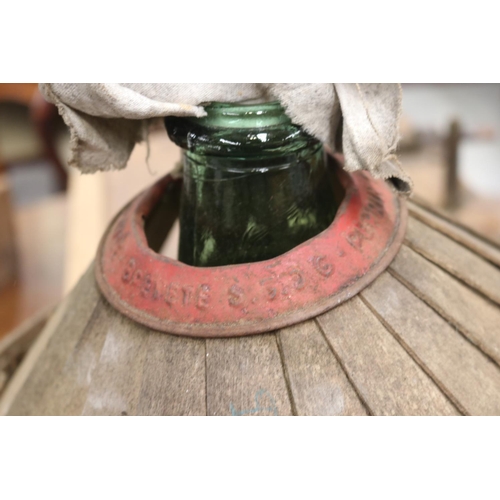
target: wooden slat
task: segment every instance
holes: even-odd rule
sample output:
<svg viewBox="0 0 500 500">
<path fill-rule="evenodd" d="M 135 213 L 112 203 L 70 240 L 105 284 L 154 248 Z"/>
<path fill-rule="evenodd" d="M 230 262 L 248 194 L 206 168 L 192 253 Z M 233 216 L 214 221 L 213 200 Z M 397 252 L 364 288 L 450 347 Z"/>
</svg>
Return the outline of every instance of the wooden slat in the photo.
<svg viewBox="0 0 500 500">
<path fill-rule="evenodd" d="M 405 242 L 409 247 L 446 270 L 458 278 L 484 294 L 500 305 L 500 269 L 490 263 L 470 250 L 437 231 L 410 216 L 408 223 Z"/>
<path fill-rule="evenodd" d="M 91 266 L 70 295 L 64 300 L 39 336 L 21 364 L 2 397 L 0 404 L 0 414 L 8 413 L 14 415 L 46 415 L 51 410 L 45 395 L 54 384 L 63 383 L 60 374 L 68 360 L 68 353 L 72 352 L 86 326 L 102 299 L 95 285 L 93 265 Z"/>
<path fill-rule="evenodd" d="M 500 309 L 496 306 L 444 271 L 409 248 L 403 245 L 390 267 L 391 271 L 413 292 L 427 303 L 461 331 L 475 344 L 498 363 L 500 363 Z"/>
<path fill-rule="evenodd" d="M 410 201 L 408 201 L 408 209 L 411 216 L 423 222 L 427 225 L 448 236 L 476 253 L 500 268 L 500 249 L 495 245 L 483 239 L 457 224 Z"/>
<path fill-rule="evenodd" d="M 86 402 L 91 381 L 102 351 L 106 335 L 100 325 L 112 321 L 113 312 L 105 301 L 101 300 L 95 310 L 72 351 L 68 353 L 68 358 L 63 369 L 60 373 L 58 383 L 52 385 L 46 392 L 44 408 L 47 413 L 53 415 L 81 415 Z"/>
<path fill-rule="evenodd" d="M 366 415 L 367 412 L 325 340 L 320 329 L 314 320 L 312 320 L 278 331 L 278 341 L 283 357 L 286 373 L 290 386 L 295 409 L 298 415 Z"/>
<path fill-rule="evenodd" d="M 142 415 L 206 415 L 205 372 L 205 341 L 201 339 L 189 339 L 152 331 L 148 331 L 146 358 L 142 378 L 142 385 L 137 414 Z"/>
<path fill-rule="evenodd" d="M 98 363 L 93 372 L 85 404 L 82 411 L 82 415 L 136 415 L 142 381 L 142 372 L 145 360 L 147 340 L 150 330 L 117 313 L 110 305 L 106 303 L 103 311 L 104 313 L 94 325 L 98 336 L 104 337 L 104 342 Z"/>
<path fill-rule="evenodd" d="M 319 324 L 347 374 L 371 412 L 376 415 L 458 415 L 457 410 L 422 369 L 415 362 L 405 350 L 372 313 L 359 297 L 354 298 L 317 318 Z"/>
<path fill-rule="evenodd" d="M 410 353 L 443 390 L 465 413 L 473 415 L 500 415 L 500 369 L 426 304 L 417 297 L 395 278 L 384 272 L 375 282 L 362 292 L 362 296 Z"/>
<path fill-rule="evenodd" d="M 208 339 L 206 343 L 207 415 L 231 415 L 235 416 L 250 415 L 291 415 L 292 411 L 276 339 L 274 334 L 267 334 L 239 338 L 225 339 Z"/>
</svg>

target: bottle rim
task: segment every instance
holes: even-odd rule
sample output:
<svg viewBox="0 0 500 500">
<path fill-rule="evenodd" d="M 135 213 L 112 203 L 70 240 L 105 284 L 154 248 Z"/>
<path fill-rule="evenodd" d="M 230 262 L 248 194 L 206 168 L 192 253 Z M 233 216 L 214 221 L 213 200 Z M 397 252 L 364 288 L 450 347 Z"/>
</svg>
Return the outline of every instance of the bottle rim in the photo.
<svg viewBox="0 0 500 500">
<path fill-rule="evenodd" d="M 196 119 L 199 124 L 212 128 L 225 129 L 259 129 L 284 125 L 292 125 L 292 121 L 279 101 L 273 101 L 271 102 L 246 104 L 244 103 L 234 103 L 214 102 L 206 104 L 204 108 L 206 116 Z"/>
<path fill-rule="evenodd" d="M 164 118 L 167 131 L 171 140 L 191 154 L 206 156 L 247 158 L 278 157 L 301 151 L 305 152 L 312 147 L 314 151 L 321 143 L 298 125 L 294 124 L 279 101 L 261 103 L 231 103 L 213 102 L 205 105 L 206 117 L 179 117 L 171 116 Z"/>
</svg>

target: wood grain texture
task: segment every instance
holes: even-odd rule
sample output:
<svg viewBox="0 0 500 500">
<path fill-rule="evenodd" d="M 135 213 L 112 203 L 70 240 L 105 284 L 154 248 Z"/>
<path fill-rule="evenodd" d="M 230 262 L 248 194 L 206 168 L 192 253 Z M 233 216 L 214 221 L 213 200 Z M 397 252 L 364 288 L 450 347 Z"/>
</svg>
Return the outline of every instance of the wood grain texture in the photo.
<svg viewBox="0 0 500 500">
<path fill-rule="evenodd" d="M 269 334 L 227 339 L 206 339 L 206 346 L 207 415 L 231 415 L 236 416 L 257 415 L 292 415 L 292 408 L 288 393 L 275 335 Z"/>
<path fill-rule="evenodd" d="M 403 245 L 390 267 L 391 272 L 413 292 L 460 330 L 475 344 L 498 363 L 500 363 L 500 309 L 493 303 L 485 299 L 455 278 L 409 248 Z"/>
<path fill-rule="evenodd" d="M 375 282 L 362 292 L 361 296 L 384 322 L 412 356 L 464 413 L 472 415 L 500 415 L 500 369 L 431 308 L 416 296 L 395 278 L 385 272 Z"/>
<path fill-rule="evenodd" d="M 422 369 L 414 361 L 405 350 L 372 313 L 359 297 L 354 297 L 349 301 L 318 317 L 317 320 L 330 344 L 340 360 L 346 372 L 372 414 L 377 415 L 457 415 L 457 410 Z"/>
<path fill-rule="evenodd" d="M 500 305 L 500 269 L 463 246 L 446 236 L 410 216 L 408 222 L 405 243 L 411 248 L 480 292 Z"/>
<path fill-rule="evenodd" d="M 72 351 L 68 352 L 68 358 L 56 384 L 52 385 L 47 391 L 45 405 L 51 415 L 77 415 L 81 414 L 86 403 L 90 384 L 92 380 L 95 369 L 98 364 L 106 337 L 105 330 L 102 326 L 113 320 L 113 312 L 102 298 L 98 304 Z"/>
<path fill-rule="evenodd" d="M 278 342 L 283 358 L 286 374 L 290 387 L 295 410 L 298 415 L 366 415 L 367 412 L 323 336 L 322 332 L 314 320 L 309 321 L 278 331 Z"/>
<path fill-rule="evenodd" d="M 500 249 L 493 243 L 485 240 L 468 229 L 463 227 L 439 214 L 421 206 L 420 205 L 408 200 L 408 211 L 411 216 L 421 221 L 427 225 L 448 236 L 460 244 L 468 248 L 485 259 L 500 267 Z"/>
<path fill-rule="evenodd" d="M 146 348 L 146 358 L 143 370 L 141 391 L 137 413 L 139 415 L 206 415 L 205 372 L 205 340 L 178 337 L 154 331 L 149 331 Z"/>
<path fill-rule="evenodd" d="M 146 342 L 150 332 L 148 328 L 142 326 L 117 313 L 107 302 L 106 302 L 102 310 L 103 314 L 95 324 L 95 328 L 99 338 L 104 338 L 104 342 L 97 365 L 94 370 L 88 390 L 86 401 L 82 411 L 82 415 L 136 415 L 142 382 L 142 370 L 144 365 L 146 352 Z"/>
</svg>

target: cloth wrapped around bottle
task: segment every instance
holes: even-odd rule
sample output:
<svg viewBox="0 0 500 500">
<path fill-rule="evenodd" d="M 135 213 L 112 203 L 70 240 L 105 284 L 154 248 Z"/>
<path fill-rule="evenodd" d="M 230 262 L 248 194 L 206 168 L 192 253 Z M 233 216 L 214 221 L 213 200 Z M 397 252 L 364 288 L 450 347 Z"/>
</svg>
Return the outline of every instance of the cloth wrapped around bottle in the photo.
<svg viewBox="0 0 500 500">
<path fill-rule="evenodd" d="M 399 138 L 398 127 L 402 101 L 400 84 L 334 84 L 328 83 L 214 84 L 146 83 L 116 84 L 90 83 L 86 84 L 64 83 L 40 83 L 40 89 L 46 99 L 57 106 L 71 133 L 69 164 L 78 167 L 84 174 L 97 171 L 121 169 L 125 167 L 135 144 L 146 138 L 148 120 L 166 116 L 205 116 L 203 104 L 210 102 L 247 102 L 279 100 L 292 120 L 335 151 L 343 151 L 346 171 L 369 170 L 375 178 L 387 179 L 401 194 L 410 195 L 413 183 L 400 167 L 395 153 Z"/>
</svg>

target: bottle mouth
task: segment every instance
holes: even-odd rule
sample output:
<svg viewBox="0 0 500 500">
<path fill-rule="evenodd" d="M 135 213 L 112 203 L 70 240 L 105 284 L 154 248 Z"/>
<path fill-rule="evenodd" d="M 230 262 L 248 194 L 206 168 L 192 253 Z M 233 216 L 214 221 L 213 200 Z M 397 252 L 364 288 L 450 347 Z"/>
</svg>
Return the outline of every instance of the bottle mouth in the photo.
<svg viewBox="0 0 500 500">
<path fill-rule="evenodd" d="M 190 155 L 200 155 L 248 159 L 252 157 L 272 157 L 286 155 L 311 148 L 320 146 L 320 142 L 303 130 L 300 126 L 293 124 L 279 101 L 254 104 L 232 103 L 209 103 L 204 106 L 207 115 L 201 118 L 193 117 L 180 117 L 170 116 L 165 118 L 165 125 L 170 138 L 182 148 L 187 150 Z"/>
<path fill-rule="evenodd" d="M 236 129 L 259 129 L 287 125 L 292 125 L 291 119 L 286 115 L 285 110 L 278 100 L 270 102 L 246 104 L 242 103 L 209 103 L 204 106 L 207 116 L 197 119 L 199 123 L 211 128 Z"/>
</svg>

